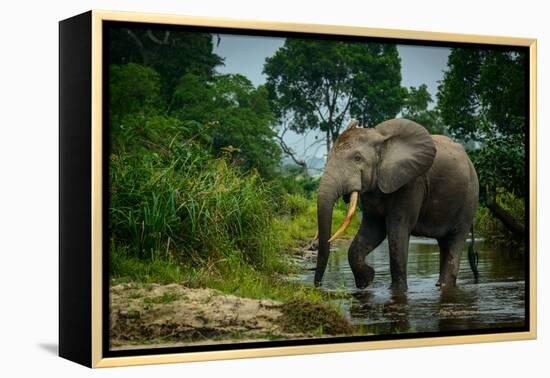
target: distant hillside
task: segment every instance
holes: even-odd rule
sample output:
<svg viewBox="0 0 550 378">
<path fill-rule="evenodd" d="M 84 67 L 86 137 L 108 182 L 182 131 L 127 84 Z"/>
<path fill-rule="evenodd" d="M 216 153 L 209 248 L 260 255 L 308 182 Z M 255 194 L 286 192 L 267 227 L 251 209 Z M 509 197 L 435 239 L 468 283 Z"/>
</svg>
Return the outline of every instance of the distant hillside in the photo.
<svg viewBox="0 0 550 378">
<path fill-rule="evenodd" d="M 325 163 L 325 158 L 323 157 L 321 158 L 313 156 L 309 158 L 306 161 L 308 167 L 309 173 L 312 176 L 320 176 L 322 173 L 324 169 Z"/>
<path fill-rule="evenodd" d="M 318 157 L 312 156 L 306 160 L 308 171 L 310 176 L 315 177 L 322 175 L 324 169 L 325 163 L 325 157 Z M 289 157 L 284 157 L 282 160 L 282 167 L 289 167 L 296 165 L 293 160 Z"/>
</svg>

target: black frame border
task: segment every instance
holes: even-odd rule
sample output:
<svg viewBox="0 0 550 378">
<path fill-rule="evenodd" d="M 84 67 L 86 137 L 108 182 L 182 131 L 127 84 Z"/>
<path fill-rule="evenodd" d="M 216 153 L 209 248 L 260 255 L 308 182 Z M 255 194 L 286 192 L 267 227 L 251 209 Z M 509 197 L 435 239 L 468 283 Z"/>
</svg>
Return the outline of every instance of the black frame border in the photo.
<svg viewBox="0 0 550 378">
<path fill-rule="evenodd" d="M 92 363 L 92 311 L 91 294 L 92 288 L 90 263 L 92 255 L 91 246 L 91 211 L 92 203 L 91 188 L 92 182 L 91 157 L 92 69 L 92 12 L 87 12 L 59 22 L 59 260 L 59 356 L 90 367 Z"/>
</svg>

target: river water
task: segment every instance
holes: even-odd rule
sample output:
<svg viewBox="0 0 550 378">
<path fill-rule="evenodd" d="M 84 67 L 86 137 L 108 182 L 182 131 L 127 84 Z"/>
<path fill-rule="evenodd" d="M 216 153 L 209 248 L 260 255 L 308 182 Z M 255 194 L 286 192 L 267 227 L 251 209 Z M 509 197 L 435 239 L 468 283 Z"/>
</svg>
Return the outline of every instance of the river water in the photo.
<svg viewBox="0 0 550 378">
<path fill-rule="evenodd" d="M 493 249 L 489 243 L 475 242 L 479 257 L 480 282 L 476 284 L 468 263 L 467 250 L 463 253 L 456 289 L 441 291 L 436 285 L 439 273 L 439 250 L 435 239 L 411 238 L 408 260 L 408 288 L 407 292 L 390 290 L 391 277 L 389 267 L 389 254 L 387 240 L 367 257 L 367 263 L 374 268 L 376 272 L 374 280 L 368 288 L 362 290 L 356 289 L 353 276 L 347 260 L 348 245 L 341 246 L 338 250 L 331 253 L 327 270 L 323 279 L 323 290 L 346 292 L 351 294 L 350 299 L 340 299 L 339 303 L 353 324 L 363 326 L 367 332 L 378 334 L 429 332 L 442 331 L 477 330 L 496 328 L 521 327 L 525 325 L 525 271 L 524 254 L 518 251 L 505 251 Z M 313 280 L 313 271 L 308 271 L 294 278 L 306 285 L 311 285 Z"/>
</svg>

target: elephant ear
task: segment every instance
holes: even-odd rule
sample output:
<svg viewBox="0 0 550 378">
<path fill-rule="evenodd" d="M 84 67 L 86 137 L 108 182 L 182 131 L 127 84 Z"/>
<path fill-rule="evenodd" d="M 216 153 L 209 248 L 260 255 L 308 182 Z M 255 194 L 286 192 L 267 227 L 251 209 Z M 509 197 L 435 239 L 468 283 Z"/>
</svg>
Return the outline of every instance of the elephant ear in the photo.
<svg viewBox="0 0 550 378">
<path fill-rule="evenodd" d="M 381 149 L 381 157 L 378 169 L 378 186 L 383 193 L 390 193 L 394 192 L 410 181 L 426 172 L 431 166 L 436 154 L 436 149 L 431 136 L 425 128 L 415 122 L 405 119 L 394 119 L 382 123 L 376 126 L 376 130 L 384 137 L 384 143 Z"/>
</svg>

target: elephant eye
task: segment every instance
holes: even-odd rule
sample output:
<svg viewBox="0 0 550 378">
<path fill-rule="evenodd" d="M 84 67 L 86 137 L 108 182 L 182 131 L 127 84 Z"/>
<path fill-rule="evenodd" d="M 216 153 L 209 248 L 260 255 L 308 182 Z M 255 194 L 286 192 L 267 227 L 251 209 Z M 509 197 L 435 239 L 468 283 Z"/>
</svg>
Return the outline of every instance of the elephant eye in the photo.
<svg viewBox="0 0 550 378">
<path fill-rule="evenodd" d="M 354 161 L 356 162 L 360 162 L 362 159 L 360 155 L 355 155 L 354 157 Z"/>
</svg>

